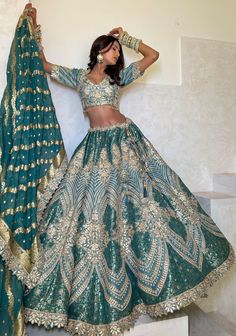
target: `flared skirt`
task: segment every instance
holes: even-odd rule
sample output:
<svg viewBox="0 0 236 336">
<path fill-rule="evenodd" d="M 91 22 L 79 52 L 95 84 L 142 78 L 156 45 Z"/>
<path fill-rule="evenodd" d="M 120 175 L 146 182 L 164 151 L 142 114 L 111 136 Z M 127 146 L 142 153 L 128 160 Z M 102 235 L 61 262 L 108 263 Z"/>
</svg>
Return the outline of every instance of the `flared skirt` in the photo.
<svg viewBox="0 0 236 336">
<path fill-rule="evenodd" d="M 64 178 L 48 204 L 40 222 L 40 240 L 46 258 L 40 281 L 36 287 L 26 292 L 24 301 L 26 321 L 43 325 L 48 328 L 63 327 L 71 333 L 81 335 L 118 335 L 131 326 L 139 314 L 146 313 L 153 317 L 161 316 L 187 305 L 201 296 L 234 262 L 234 253 L 230 244 L 213 221 L 203 210 L 195 197 L 180 178 L 166 163 L 148 140 L 131 120 L 127 119 L 125 123 L 107 127 L 90 129 L 84 139 L 76 149 L 69 164 Z"/>
</svg>

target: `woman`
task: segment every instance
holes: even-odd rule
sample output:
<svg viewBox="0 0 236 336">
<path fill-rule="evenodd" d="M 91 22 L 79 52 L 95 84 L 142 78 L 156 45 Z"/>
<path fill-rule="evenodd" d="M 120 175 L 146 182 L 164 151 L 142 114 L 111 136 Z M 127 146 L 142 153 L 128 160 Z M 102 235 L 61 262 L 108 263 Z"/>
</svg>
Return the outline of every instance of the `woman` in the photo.
<svg viewBox="0 0 236 336">
<path fill-rule="evenodd" d="M 84 335 L 118 335 L 131 326 L 140 313 L 146 313 L 153 317 L 172 312 L 190 303 L 204 294 L 207 288 L 230 267 L 234 259 L 234 253 L 229 243 L 212 220 L 203 210 L 196 199 L 176 173 L 168 166 L 134 123 L 119 112 L 119 89 L 129 84 L 142 75 L 147 68 L 158 59 L 159 53 L 139 40 L 130 36 L 120 28 L 113 28 L 108 35 L 102 35 L 93 42 L 88 69 L 70 69 L 49 63 L 42 52 L 44 67 L 54 80 L 78 90 L 84 110 L 87 114 L 91 125 L 87 134 L 75 151 L 69 164 L 64 178 L 49 203 L 40 223 L 40 237 L 45 256 L 45 263 L 40 281 L 35 288 L 28 291 L 25 296 L 25 309 L 26 321 L 49 327 L 63 327 L 73 334 Z M 143 55 L 142 59 L 124 68 L 122 45 L 131 47 Z M 33 19 L 36 27 L 36 11 L 28 4 L 29 14 Z"/>
</svg>

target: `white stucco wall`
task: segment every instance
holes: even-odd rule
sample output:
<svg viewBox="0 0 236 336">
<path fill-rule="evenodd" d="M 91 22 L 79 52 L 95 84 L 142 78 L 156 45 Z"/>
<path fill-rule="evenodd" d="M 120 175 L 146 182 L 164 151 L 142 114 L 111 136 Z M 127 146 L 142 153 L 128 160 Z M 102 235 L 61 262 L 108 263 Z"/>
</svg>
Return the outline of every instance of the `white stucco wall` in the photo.
<svg viewBox="0 0 236 336">
<path fill-rule="evenodd" d="M 121 101 L 121 111 L 133 119 L 152 142 L 163 157 L 193 191 L 207 190 L 211 189 L 213 172 L 236 171 L 236 149 L 235 70 L 236 26 L 234 18 L 236 4 L 234 0 L 217 0 L 213 1 L 193 0 L 166 0 L 128 1 L 122 0 L 112 4 L 107 0 L 83 2 L 75 0 L 65 1 L 52 0 L 48 1 L 36 0 L 32 2 L 38 9 L 38 21 L 42 24 L 45 52 L 49 61 L 73 67 L 86 67 L 90 45 L 97 36 L 107 32 L 112 28 L 120 25 L 130 33 L 141 38 L 160 52 L 160 59 L 145 73 L 144 77 L 125 91 Z M 61 123 L 64 140 L 69 157 L 86 132 L 89 123 L 84 118 L 78 96 L 72 90 L 50 83 L 59 121 Z M 25 3 L 21 0 L 0 0 L 0 48 L 1 52 L 0 63 L 0 96 L 5 85 L 5 68 L 16 21 Z M 125 53 L 127 64 L 141 56 L 125 48 Z"/>
</svg>

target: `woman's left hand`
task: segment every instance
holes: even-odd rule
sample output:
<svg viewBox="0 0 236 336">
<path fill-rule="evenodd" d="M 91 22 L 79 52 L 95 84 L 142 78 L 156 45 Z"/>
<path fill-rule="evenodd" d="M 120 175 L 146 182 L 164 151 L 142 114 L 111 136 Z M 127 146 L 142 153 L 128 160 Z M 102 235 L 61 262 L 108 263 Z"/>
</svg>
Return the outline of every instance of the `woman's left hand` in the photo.
<svg viewBox="0 0 236 336">
<path fill-rule="evenodd" d="M 123 32 L 123 28 L 121 27 L 116 27 L 118 28 L 114 28 L 106 35 L 110 35 L 118 39 L 119 39 L 119 38 Z"/>
<path fill-rule="evenodd" d="M 24 11 L 25 11 L 28 17 L 29 15 L 32 19 L 34 26 L 37 26 L 37 11 L 35 7 L 33 7 L 31 3 L 27 3 L 29 4 L 26 4 Z"/>
</svg>

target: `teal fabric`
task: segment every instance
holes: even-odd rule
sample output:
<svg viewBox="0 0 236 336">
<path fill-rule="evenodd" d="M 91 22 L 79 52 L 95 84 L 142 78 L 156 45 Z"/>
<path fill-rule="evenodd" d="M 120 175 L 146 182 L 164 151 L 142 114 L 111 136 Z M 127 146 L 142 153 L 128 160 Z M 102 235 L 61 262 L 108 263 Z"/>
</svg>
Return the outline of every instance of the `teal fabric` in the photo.
<svg viewBox="0 0 236 336">
<path fill-rule="evenodd" d="M 33 34 L 33 29 L 31 20 L 22 15 L 17 25 L 7 65 L 7 85 L 2 100 L 0 110 L 0 252 L 0 290 L 0 335 L 17 336 L 23 334 L 22 316 L 19 316 L 22 303 L 22 297 L 25 285 L 32 288 L 37 283 L 42 270 L 43 258 L 37 233 L 38 229 L 37 222 L 47 201 L 43 196 L 47 189 L 47 199 L 54 190 L 48 189 L 62 163 L 66 158 L 59 125 L 57 120 L 39 50 Z"/>
<path fill-rule="evenodd" d="M 109 127 L 90 129 L 85 138 L 74 152 L 65 176 L 50 202 L 42 218 L 40 238 L 46 258 L 43 274 L 38 285 L 25 294 L 26 320 L 49 327 L 61 326 L 73 333 L 80 335 L 117 335 L 131 326 L 138 314 L 146 313 L 154 317 L 166 314 L 190 303 L 205 293 L 206 289 L 230 267 L 234 259 L 234 253 L 229 243 L 214 222 L 203 210 L 194 196 L 176 173 L 169 167 L 134 123 L 128 119 L 126 123 Z"/>
<path fill-rule="evenodd" d="M 104 105 L 110 105 L 119 110 L 119 101 L 120 91 L 122 87 L 116 84 L 112 85 L 110 83 L 111 79 L 107 74 L 105 77 L 100 83 L 96 84 L 92 83 L 88 78 L 89 70 L 81 69 L 71 69 L 66 67 L 60 66 L 54 64 L 52 68 L 52 72 L 51 77 L 57 81 L 62 84 L 73 88 L 77 90 L 80 96 L 83 108 L 85 110 L 90 107 Z M 144 72 L 141 72 L 139 66 L 139 62 L 132 62 L 129 66 L 125 68 L 120 71 L 120 81 L 123 86 L 126 86 L 134 81 L 144 74 Z"/>
<path fill-rule="evenodd" d="M 22 336 L 24 328 L 23 320 L 23 316 L 21 313 L 23 297 L 25 287 L 19 279 L 10 271 L 0 256 L 0 336 Z"/>
</svg>

